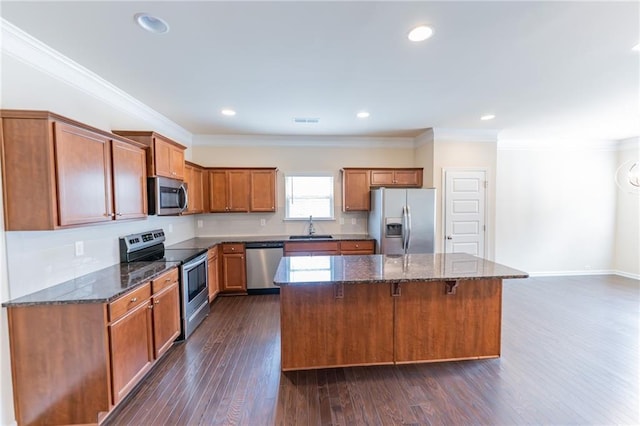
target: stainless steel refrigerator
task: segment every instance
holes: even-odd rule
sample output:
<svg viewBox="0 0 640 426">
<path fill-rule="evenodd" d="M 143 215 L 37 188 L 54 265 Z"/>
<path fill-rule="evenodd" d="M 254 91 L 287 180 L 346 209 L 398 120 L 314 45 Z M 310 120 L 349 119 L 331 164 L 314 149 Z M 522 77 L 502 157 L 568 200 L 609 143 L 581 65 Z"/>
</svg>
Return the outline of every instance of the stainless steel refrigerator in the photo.
<svg viewBox="0 0 640 426">
<path fill-rule="evenodd" d="M 435 188 L 408 189 L 394 188 L 379 188 L 371 190 L 371 209 L 368 220 L 368 234 L 377 240 L 376 254 L 435 253 L 435 235 L 436 193 Z"/>
</svg>

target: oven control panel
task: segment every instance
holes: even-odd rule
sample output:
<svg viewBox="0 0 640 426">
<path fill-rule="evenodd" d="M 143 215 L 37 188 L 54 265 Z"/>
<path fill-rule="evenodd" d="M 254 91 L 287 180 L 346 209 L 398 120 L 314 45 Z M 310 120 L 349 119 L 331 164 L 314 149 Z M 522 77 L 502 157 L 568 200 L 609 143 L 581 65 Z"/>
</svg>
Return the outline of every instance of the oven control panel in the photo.
<svg viewBox="0 0 640 426">
<path fill-rule="evenodd" d="M 125 255 L 142 250 L 149 247 L 164 243 L 165 239 L 165 233 L 161 228 L 156 230 L 148 231 L 127 235 L 119 238 L 120 245 L 121 261 L 123 261 L 123 255 Z"/>
</svg>

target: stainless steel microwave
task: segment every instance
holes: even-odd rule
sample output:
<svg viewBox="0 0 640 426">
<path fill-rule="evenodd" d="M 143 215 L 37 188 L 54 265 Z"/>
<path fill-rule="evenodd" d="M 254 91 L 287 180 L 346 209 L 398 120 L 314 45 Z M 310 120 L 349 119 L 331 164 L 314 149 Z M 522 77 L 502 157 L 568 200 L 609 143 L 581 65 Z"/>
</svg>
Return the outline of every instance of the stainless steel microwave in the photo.
<svg viewBox="0 0 640 426">
<path fill-rule="evenodd" d="M 187 184 L 179 180 L 162 177 L 148 177 L 148 213 L 151 215 L 165 216 L 170 215 L 178 215 L 186 209 L 188 204 L 187 188 Z"/>
</svg>

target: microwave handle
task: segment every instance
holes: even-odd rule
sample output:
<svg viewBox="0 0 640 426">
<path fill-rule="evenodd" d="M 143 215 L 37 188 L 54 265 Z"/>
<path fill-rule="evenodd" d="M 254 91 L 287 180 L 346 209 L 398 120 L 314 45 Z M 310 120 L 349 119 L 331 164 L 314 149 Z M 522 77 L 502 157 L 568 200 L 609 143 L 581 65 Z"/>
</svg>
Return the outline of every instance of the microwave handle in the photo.
<svg viewBox="0 0 640 426">
<path fill-rule="evenodd" d="M 181 212 L 185 211 L 188 205 L 188 194 L 187 190 L 186 185 L 185 183 L 182 183 L 179 188 L 180 196 L 179 198 L 180 202 L 180 212 Z"/>
</svg>

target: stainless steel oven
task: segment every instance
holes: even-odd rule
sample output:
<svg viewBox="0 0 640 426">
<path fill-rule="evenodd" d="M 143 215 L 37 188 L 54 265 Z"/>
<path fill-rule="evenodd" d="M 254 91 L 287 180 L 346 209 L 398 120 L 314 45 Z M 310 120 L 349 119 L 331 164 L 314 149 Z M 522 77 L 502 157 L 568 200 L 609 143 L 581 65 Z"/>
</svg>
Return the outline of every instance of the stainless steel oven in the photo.
<svg viewBox="0 0 640 426">
<path fill-rule="evenodd" d="M 207 252 L 182 264 L 181 269 L 181 281 L 183 284 L 183 305 L 184 313 L 182 318 L 184 338 L 186 339 L 204 319 L 209 314 L 208 293 L 208 278 L 207 273 L 208 269 L 207 260 Z M 168 254 L 174 250 L 167 250 Z"/>
<path fill-rule="evenodd" d="M 178 215 L 186 209 L 188 204 L 188 200 L 186 184 L 179 180 L 162 177 L 150 177 L 148 180 L 148 214 L 161 216 L 166 215 Z"/>
</svg>

